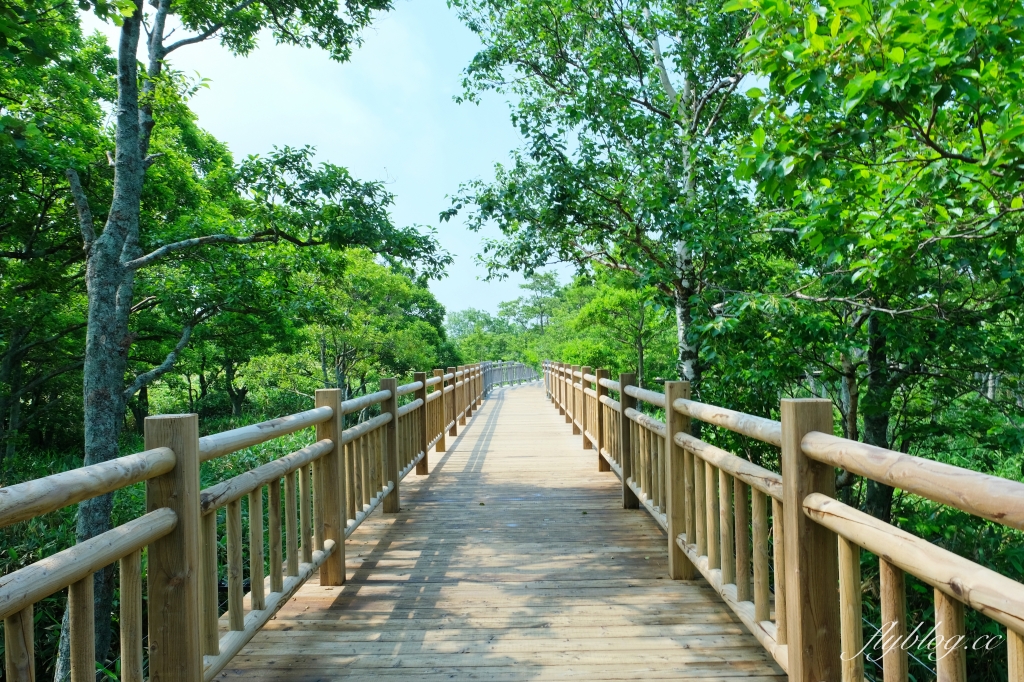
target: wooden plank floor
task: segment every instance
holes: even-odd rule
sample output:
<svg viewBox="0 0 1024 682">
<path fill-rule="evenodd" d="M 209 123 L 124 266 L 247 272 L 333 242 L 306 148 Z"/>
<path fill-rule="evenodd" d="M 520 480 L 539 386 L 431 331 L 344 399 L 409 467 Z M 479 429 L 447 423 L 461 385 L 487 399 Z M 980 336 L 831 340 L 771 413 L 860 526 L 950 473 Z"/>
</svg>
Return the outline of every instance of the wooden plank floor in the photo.
<svg viewBox="0 0 1024 682">
<path fill-rule="evenodd" d="M 674 582 L 667 578 L 666 536 L 646 512 L 621 510 L 619 481 L 613 472 L 598 473 L 595 451 L 582 449 L 581 441 L 547 400 L 539 384 L 495 390 L 445 453 L 431 453 L 430 476 L 409 475 L 402 485 L 402 511 L 396 515 L 375 514 L 348 540 L 348 583 L 343 587 L 321 587 L 313 577 L 222 673 L 219 679 L 314 680 L 443 680 L 601 680 L 674 679 L 776 681 L 786 677 L 712 590 L 700 581 Z"/>
</svg>

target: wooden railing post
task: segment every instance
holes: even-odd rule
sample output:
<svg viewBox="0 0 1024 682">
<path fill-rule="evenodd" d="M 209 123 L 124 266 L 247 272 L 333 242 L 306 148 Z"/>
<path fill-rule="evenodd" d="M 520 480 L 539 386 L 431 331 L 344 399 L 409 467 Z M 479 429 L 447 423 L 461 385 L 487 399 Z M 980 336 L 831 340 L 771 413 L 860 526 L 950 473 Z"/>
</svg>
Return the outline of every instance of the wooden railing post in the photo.
<svg viewBox="0 0 1024 682">
<path fill-rule="evenodd" d="M 673 580 L 686 580 L 695 578 L 695 569 L 676 541 L 678 536 L 686 532 L 686 486 L 683 449 L 674 442 L 674 435 L 679 432 L 690 433 L 690 418 L 675 411 L 672 406 L 676 399 L 690 399 L 690 384 L 686 381 L 666 381 L 665 386 L 665 471 L 665 488 L 667 507 L 669 574 Z M 693 542 L 688 536 L 686 542 Z"/>
<path fill-rule="evenodd" d="M 557 369 L 558 388 L 559 402 L 559 413 L 565 416 L 565 423 L 571 423 L 571 419 L 569 411 L 567 384 L 565 380 L 566 365 L 563 363 L 557 363 Z"/>
<path fill-rule="evenodd" d="M 447 407 L 447 402 L 444 395 L 445 382 L 443 378 L 445 373 L 443 369 L 434 369 L 433 376 L 441 379 L 435 386 L 435 390 L 441 392 L 441 396 L 437 400 L 441 402 L 437 409 L 440 414 L 440 421 L 439 430 L 440 436 L 436 444 L 435 452 L 445 452 L 446 448 L 445 435 L 445 428 L 448 422 L 446 413 Z"/>
<path fill-rule="evenodd" d="M 149 677 L 152 682 L 203 682 L 203 661 L 200 636 L 200 508 L 198 416 L 194 414 L 147 417 L 145 421 L 145 448 L 169 447 L 177 456 L 175 467 L 169 472 L 147 481 L 146 492 L 147 513 L 164 507 L 172 509 L 177 516 L 177 523 L 173 531 L 148 546 L 148 607 Z"/>
<path fill-rule="evenodd" d="M 459 366 L 457 371 L 462 372 L 462 386 L 458 388 L 459 378 L 456 376 L 456 388 L 455 392 L 458 397 L 456 404 L 456 414 L 462 414 L 458 421 L 460 427 L 466 424 L 466 391 L 467 387 L 466 378 L 466 366 Z"/>
<path fill-rule="evenodd" d="M 575 386 L 575 373 L 581 370 L 581 366 L 570 366 L 569 381 L 569 390 L 571 410 L 572 435 L 579 435 L 582 430 L 578 424 L 580 420 L 580 403 Z"/>
<path fill-rule="evenodd" d="M 420 382 L 424 385 L 415 394 L 415 398 L 421 399 L 424 402 L 419 410 L 421 417 L 419 424 L 417 426 L 419 433 L 420 447 L 423 453 L 423 458 L 416 464 L 416 475 L 424 475 L 428 474 L 428 459 L 429 427 L 427 417 L 427 388 L 426 384 L 427 376 L 425 372 L 418 372 L 414 374 L 414 382 Z"/>
<path fill-rule="evenodd" d="M 612 470 L 605 457 L 601 454 L 604 449 L 610 449 L 605 441 L 606 436 L 605 413 L 604 407 L 600 401 L 600 397 L 608 395 L 608 391 L 607 387 L 601 385 L 601 379 L 607 379 L 609 375 L 608 370 L 602 369 L 596 369 L 595 374 L 596 379 L 595 388 L 598 397 L 596 408 L 597 420 L 596 429 L 597 443 L 596 443 L 598 466 L 598 472 L 606 472 Z"/>
<path fill-rule="evenodd" d="M 335 544 L 333 553 L 320 568 L 320 585 L 339 586 L 344 584 L 346 579 L 345 532 L 347 521 L 345 493 L 347 486 L 341 441 L 343 432 L 342 393 L 341 389 L 318 389 L 315 394 L 316 407 L 329 406 L 335 411 L 331 418 L 316 425 L 316 440 L 331 439 L 335 445 L 332 451 L 322 457 L 318 464 L 319 476 L 314 477 L 315 484 L 321 486 L 321 490 L 315 490 L 315 494 L 321 496 L 324 527 L 323 540 L 333 540 Z M 303 537 L 304 546 L 311 540 L 307 537 Z"/>
<path fill-rule="evenodd" d="M 619 377 L 620 389 L 620 404 L 621 408 L 619 429 L 620 439 L 622 502 L 624 509 L 639 509 L 639 500 L 628 484 L 628 480 L 632 475 L 631 464 L 632 464 L 630 440 L 631 422 L 626 415 L 626 409 L 636 407 L 636 399 L 627 395 L 625 387 L 635 385 L 636 377 L 635 373 L 621 373 Z"/>
<path fill-rule="evenodd" d="M 385 483 L 393 483 L 393 490 L 383 499 L 383 513 L 396 513 L 400 511 L 400 494 L 399 465 L 397 380 L 393 378 L 382 378 L 380 382 L 380 389 L 390 391 L 390 397 L 383 402 L 381 408 L 382 412 L 389 412 L 393 417 L 385 426 Z"/>
<path fill-rule="evenodd" d="M 580 418 L 582 437 L 582 443 L 583 449 L 588 449 L 592 446 L 587 435 L 588 425 L 588 398 L 586 391 L 587 383 L 585 379 L 581 378 L 581 384 L 582 388 L 580 393 L 582 405 L 580 412 Z M 581 373 L 585 375 L 592 373 L 592 367 L 582 366 Z"/>
<path fill-rule="evenodd" d="M 781 463 L 783 482 L 783 511 L 788 640 L 789 679 L 793 682 L 838 682 L 841 678 L 840 614 L 837 537 L 834 533 L 810 520 L 803 512 L 802 501 L 812 492 L 835 497 L 835 475 L 833 467 L 811 459 L 802 452 L 801 440 L 810 431 L 833 434 L 833 409 L 831 401 L 818 399 L 796 400 L 781 400 Z"/>
<path fill-rule="evenodd" d="M 457 383 L 457 378 L 454 376 L 457 371 L 457 367 L 447 367 L 445 374 L 452 374 L 451 385 L 453 390 L 450 393 L 450 398 L 446 398 L 442 395 L 442 400 L 447 400 L 452 425 L 447 434 L 453 437 L 457 436 L 457 421 L 456 417 L 458 413 L 456 396 L 457 392 L 455 386 Z M 445 424 L 448 424 L 448 414 L 446 414 L 446 418 Z"/>
</svg>

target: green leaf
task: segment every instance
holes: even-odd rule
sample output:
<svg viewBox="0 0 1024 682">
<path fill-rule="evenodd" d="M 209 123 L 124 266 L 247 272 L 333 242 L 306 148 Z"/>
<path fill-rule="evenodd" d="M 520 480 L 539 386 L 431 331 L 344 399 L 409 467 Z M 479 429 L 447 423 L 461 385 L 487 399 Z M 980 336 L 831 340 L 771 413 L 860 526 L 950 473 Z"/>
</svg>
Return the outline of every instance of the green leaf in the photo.
<svg viewBox="0 0 1024 682">
<path fill-rule="evenodd" d="M 746 10 L 752 8 L 752 3 L 748 0 L 729 0 L 723 5 L 722 10 L 725 12 L 732 12 Z"/>
<path fill-rule="evenodd" d="M 1011 204 L 1011 209 L 1021 209 L 1024 205 L 1024 200 L 1021 196 L 1017 196 L 1012 199 Z"/>
<path fill-rule="evenodd" d="M 763 92 L 760 88 L 754 87 L 747 90 L 746 95 L 749 98 L 754 99 L 758 99 L 764 96 Z"/>
<path fill-rule="evenodd" d="M 757 147 L 762 148 L 764 144 L 766 138 L 766 134 L 763 127 L 759 127 L 754 131 L 752 136 L 754 143 Z"/>
<path fill-rule="evenodd" d="M 889 58 L 894 62 L 898 64 L 902 64 L 904 60 L 905 56 L 905 52 L 903 48 L 899 47 L 894 47 L 888 54 Z"/>
<path fill-rule="evenodd" d="M 1024 123 L 1010 128 L 1002 133 L 999 137 L 1000 142 L 1007 142 L 1016 138 L 1024 134 Z"/>
</svg>

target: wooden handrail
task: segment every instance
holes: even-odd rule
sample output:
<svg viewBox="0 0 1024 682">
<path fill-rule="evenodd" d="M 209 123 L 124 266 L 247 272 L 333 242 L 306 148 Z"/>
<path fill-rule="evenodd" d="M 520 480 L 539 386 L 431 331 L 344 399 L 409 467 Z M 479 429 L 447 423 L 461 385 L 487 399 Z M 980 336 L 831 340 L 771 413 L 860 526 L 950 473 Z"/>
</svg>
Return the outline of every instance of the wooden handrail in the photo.
<svg viewBox="0 0 1024 682">
<path fill-rule="evenodd" d="M 1024 590 L 1020 583 L 864 513 L 826 495 L 813 494 L 805 498 L 802 506 L 805 514 L 819 524 L 886 560 L 946 594 L 1018 633 L 1024 633 Z"/>
<path fill-rule="evenodd" d="M 203 490 L 200 495 L 200 508 L 203 515 L 211 513 L 231 502 L 238 500 L 255 490 L 273 481 L 278 480 L 311 463 L 333 449 L 334 445 L 331 440 L 325 440 L 313 444 L 275 460 Z"/>
<path fill-rule="evenodd" d="M 330 418 L 333 414 L 332 408 L 321 407 L 267 421 L 238 428 L 216 434 L 206 436 L 199 438 L 199 451 L 201 461 L 206 461 L 307 428 Z"/>
<path fill-rule="evenodd" d="M 161 508 L 52 555 L 0 578 L 0 618 L 5 618 L 74 583 L 91 576 L 96 571 L 140 549 L 165 536 L 174 529 L 177 523 L 177 515 L 171 509 Z"/>
<path fill-rule="evenodd" d="M 654 391 L 648 389 L 644 389 L 637 386 L 627 386 L 625 390 L 627 395 L 659 407 L 665 408 L 665 398 L 664 394 Z"/>
<path fill-rule="evenodd" d="M 423 388 L 425 383 L 421 382 L 413 382 L 411 383 L 402 385 L 397 387 L 397 396 L 403 396 L 412 393 Z"/>
<path fill-rule="evenodd" d="M 374 393 L 345 401 L 342 404 L 342 413 L 346 415 L 356 412 L 372 405 L 380 403 L 391 397 L 390 391 L 385 390 L 381 390 Z"/>
<path fill-rule="evenodd" d="M 808 456 L 859 475 L 899 488 L 928 499 L 1019 530 L 1024 530 L 1024 484 L 1014 481 L 862 443 L 852 441 L 819 432 L 810 432 L 802 440 L 803 450 Z"/>
<path fill-rule="evenodd" d="M 776 421 L 690 400 L 680 399 L 673 402 L 673 408 L 680 413 L 710 424 L 715 425 L 778 447 L 781 447 L 781 423 Z"/>
<path fill-rule="evenodd" d="M 57 474 L 0 489 L 0 528 L 52 512 L 61 508 L 129 486 L 169 472 L 174 467 L 176 459 L 174 453 L 168 448 L 157 448 Z"/>
</svg>

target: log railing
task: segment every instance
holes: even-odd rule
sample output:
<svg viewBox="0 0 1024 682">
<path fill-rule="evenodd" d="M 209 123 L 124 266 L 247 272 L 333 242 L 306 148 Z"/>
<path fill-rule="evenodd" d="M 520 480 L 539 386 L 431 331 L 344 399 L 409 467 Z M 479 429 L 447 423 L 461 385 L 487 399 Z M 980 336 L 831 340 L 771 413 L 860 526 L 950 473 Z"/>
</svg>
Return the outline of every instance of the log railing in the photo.
<svg viewBox="0 0 1024 682">
<path fill-rule="evenodd" d="M 614 470 L 621 478 L 624 508 L 644 507 L 668 534 L 669 571 L 673 579 L 691 579 L 697 571 L 706 579 L 793 681 L 806 682 L 863 681 L 860 551 L 865 549 L 879 557 L 881 613 L 886 643 L 882 663 L 885 682 L 908 681 L 905 573 L 909 573 L 934 588 L 937 678 L 945 682 L 967 682 L 964 607 L 971 608 L 1006 627 L 1009 681 L 1024 682 L 1024 585 L 835 500 L 835 475 L 837 467 L 1009 527 L 1024 531 L 1024 484 L 833 436 L 833 407 L 828 400 L 781 400 L 779 422 L 689 400 L 688 382 L 665 382 L 665 393 L 638 388 L 631 373 L 610 381 L 607 371 L 545 361 L 543 371 L 547 396 L 582 436 L 583 447 L 597 450 L 599 471 Z M 689 434 L 692 418 L 780 448 L 781 476 Z M 662 421 L 636 408 L 639 401 L 665 413 Z"/>
<path fill-rule="evenodd" d="M 0 578 L 0 616 L 4 621 L 6 679 L 10 682 L 30 682 L 35 679 L 34 604 L 67 587 L 71 646 L 71 682 L 95 682 L 93 573 L 119 562 L 121 679 L 125 682 L 142 682 L 145 676 L 163 682 L 209 682 L 303 584 L 319 570 L 321 585 L 342 585 L 345 580 L 345 541 L 379 505 L 386 514 L 400 510 L 400 483 L 413 468 L 426 475 L 430 448 L 445 451 L 445 435 L 453 435 L 483 400 L 488 386 L 484 363 L 414 374 L 414 382 L 399 387 L 394 379 L 383 379 L 378 392 L 343 402 L 339 389 L 317 390 L 315 409 L 199 438 L 198 415 L 165 415 L 146 418 L 144 452 L 0 489 L 0 528 L 145 481 L 147 514 Z M 315 443 L 200 491 L 199 464 L 313 426 Z M 227 612 L 222 614 L 219 602 L 218 527 L 226 529 Z M 344 416 L 364 411 L 376 414 L 344 430 Z M 143 646 L 143 583 L 146 588 L 148 647 Z M 249 533 L 243 533 L 243 508 L 247 513 Z"/>
<path fill-rule="evenodd" d="M 533 367 L 519 362 L 503 361 L 487 362 L 482 364 L 486 389 L 488 392 L 493 386 L 508 385 L 516 385 L 531 382 L 539 379 L 539 375 Z"/>
</svg>

